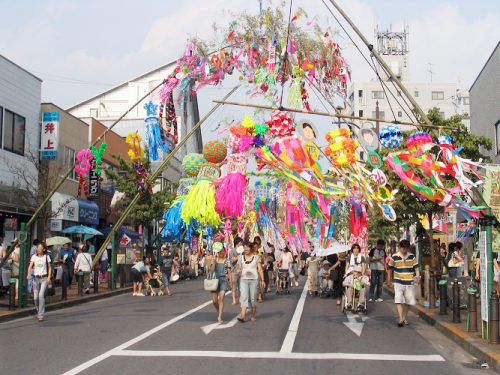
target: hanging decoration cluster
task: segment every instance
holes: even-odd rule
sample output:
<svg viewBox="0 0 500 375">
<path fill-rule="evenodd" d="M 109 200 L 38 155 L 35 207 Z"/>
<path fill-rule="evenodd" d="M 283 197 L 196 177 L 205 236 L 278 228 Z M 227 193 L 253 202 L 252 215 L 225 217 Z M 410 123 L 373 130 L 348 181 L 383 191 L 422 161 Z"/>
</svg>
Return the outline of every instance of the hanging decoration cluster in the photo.
<svg viewBox="0 0 500 375">
<path fill-rule="evenodd" d="M 152 192 L 152 187 L 147 181 L 148 174 L 143 163 L 144 151 L 141 145 L 142 139 L 137 132 L 126 135 L 126 143 L 128 144 L 129 148 L 128 154 L 133 163 L 136 173 L 136 179 L 137 187 L 139 194 L 143 195 L 147 192 Z"/>
<path fill-rule="evenodd" d="M 82 196 L 82 191 L 86 198 L 89 199 L 89 191 L 88 187 L 87 180 L 88 175 L 91 170 L 92 161 L 94 160 L 94 155 L 89 149 L 83 149 L 78 151 L 76 156 L 77 160 L 74 170 L 78 177 L 79 183 L 77 196 Z"/>
</svg>

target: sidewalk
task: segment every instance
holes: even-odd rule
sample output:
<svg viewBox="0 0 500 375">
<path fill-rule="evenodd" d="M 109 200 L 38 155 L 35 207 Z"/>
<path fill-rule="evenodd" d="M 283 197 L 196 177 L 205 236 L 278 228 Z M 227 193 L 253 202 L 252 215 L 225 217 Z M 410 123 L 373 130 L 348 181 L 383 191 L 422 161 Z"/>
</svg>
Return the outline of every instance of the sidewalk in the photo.
<svg viewBox="0 0 500 375">
<path fill-rule="evenodd" d="M 481 338 L 481 321 L 479 317 L 478 321 L 478 332 L 466 332 L 466 323 L 467 311 L 460 309 L 461 323 L 452 323 L 452 312 L 449 308 L 446 315 L 439 315 L 439 308 L 429 309 L 418 304 L 410 307 L 410 310 L 416 314 L 421 319 L 432 326 L 460 345 L 481 363 L 486 363 L 497 371 L 500 371 L 500 345 L 489 344 L 488 341 Z M 392 296 L 394 296 L 393 289 L 386 286 L 383 288 Z M 478 304 L 477 308 L 480 312 L 480 307 Z"/>
<path fill-rule="evenodd" d="M 78 293 L 78 289 L 76 284 L 73 284 L 71 289 L 67 289 L 67 299 L 63 301 L 61 299 L 61 293 L 62 289 L 60 287 L 56 287 L 56 294 L 53 296 L 46 296 L 46 311 L 51 311 L 69 307 L 87 302 L 110 297 L 133 291 L 131 287 L 126 287 L 109 291 L 106 284 L 99 284 L 99 293 L 94 293 L 93 288 L 90 289 L 90 294 L 85 294 L 79 298 Z M 3 322 L 36 314 L 36 310 L 33 303 L 33 298 L 30 294 L 28 302 L 28 307 L 24 308 L 17 308 L 14 310 L 8 310 L 8 306 L 9 300 L 8 296 L 4 297 L 0 299 L 0 322 Z"/>
</svg>

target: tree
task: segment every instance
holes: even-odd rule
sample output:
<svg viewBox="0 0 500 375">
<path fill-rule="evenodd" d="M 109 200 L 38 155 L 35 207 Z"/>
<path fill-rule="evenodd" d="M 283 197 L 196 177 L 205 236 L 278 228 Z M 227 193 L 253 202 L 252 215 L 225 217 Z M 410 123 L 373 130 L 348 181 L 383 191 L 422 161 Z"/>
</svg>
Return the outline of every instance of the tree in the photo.
<svg viewBox="0 0 500 375">
<path fill-rule="evenodd" d="M 429 252 L 431 256 L 432 267 L 435 268 L 434 259 L 434 254 L 432 220 L 433 214 L 443 212 L 443 207 L 433 202 L 420 199 L 411 192 L 398 177 L 384 166 L 383 169 L 387 176 L 389 184 L 394 188 L 398 190 L 393 207 L 398 217 L 395 223 L 393 223 L 380 219 L 380 215 L 376 215 L 374 220 L 370 220 L 370 228 L 374 231 L 394 232 L 395 228 L 407 228 L 412 224 L 418 222 L 418 215 L 423 215 L 428 214 L 430 219 L 428 235 L 431 240 Z M 462 121 L 464 117 L 459 115 L 452 116 L 445 120 L 440 114 L 438 108 L 432 108 L 428 113 L 428 118 L 434 125 L 453 128 L 453 130 L 449 129 L 434 129 L 429 132 L 436 138 L 440 135 L 448 135 L 452 137 L 456 146 L 461 149 L 460 154 L 461 157 L 475 161 L 483 160 L 488 162 L 492 160 L 481 152 L 481 148 L 487 150 L 491 150 L 492 144 L 491 140 L 483 136 L 478 136 L 470 133 Z M 405 146 L 401 146 L 398 150 L 382 150 L 380 155 L 385 156 L 391 152 L 404 150 Z M 456 184 L 451 177 L 443 179 L 445 184 Z M 413 131 L 405 132 L 405 137 L 412 133 Z"/>
<path fill-rule="evenodd" d="M 27 150 L 24 156 L 25 163 L 14 162 L 7 158 L 2 158 L 9 171 L 13 176 L 16 197 L 20 205 L 30 211 L 35 211 L 54 188 L 59 181 L 62 175 L 66 172 L 68 167 L 63 164 L 60 160 L 40 160 L 38 153 Z M 60 214 L 69 202 L 68 200 L 56 206 L 52 205 L 45 205 L 40 212 L 38 221 L 40 233 L 39 236 L 45 237 L 48 231 L 49 225 L 49 221 Z"/>
<path fill-rule="evenodd" d="M 148 243 L 150 243 L 149 235 L 153 221 L 159 221 L 162 217 L 169 204 L 175 199 L 176 184 L 169 183 L 166 188 L 161 189 L 155 193 L 147 191 L 142 195 L 135 207 L 129 216 L 135 226 L 141 225 L 145 228 L 148 228 Z M 125 198 L 122 200 L 123 206 L 128 206 L 138 191 L 136 170 L 132 161 L 126 160 L 119 156 L 114 156 L 119 162 L 119 172 L 111 169 L 106 169 L 105 172 L 107 177 L 116 183 L 117 190 L 125 194 Z M 152 172 L 149 158 L 145 157 L 142 162 L 148 175 Z"/>
</svg>

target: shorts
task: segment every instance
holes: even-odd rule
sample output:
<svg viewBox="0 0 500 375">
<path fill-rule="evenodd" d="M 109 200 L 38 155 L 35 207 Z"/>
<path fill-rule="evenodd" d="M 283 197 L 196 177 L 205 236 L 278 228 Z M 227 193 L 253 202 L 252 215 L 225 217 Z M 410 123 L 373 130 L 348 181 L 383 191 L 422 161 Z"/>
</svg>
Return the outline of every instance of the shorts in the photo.
<svg viewBox="0 0 500 375">
<path fill-rule="evenodd" d="M 217 291 L 220 292 L 225 291 L 223 292 L 230 290 L 229 282 L 227 277 L 219 277 L 218 280 L 219 280 L 218 287 Z"/>
<path fill-rule="evenodd" d="M 133 269 L 131 270 L 131 274 L 132 282 L 135 283 L 142 283 L 143 281 L 143 277 L 141 273 L 135 269 Z"/>
<path fill-rule="evenodd" d="M 396 304 L 416 305 L 415 290 L 414 285 L 405 285 L 397 283 L 394 283 L 394 289 L 395 295 L 394 299 Z"/>
<path fill-rule="evenodd" d="M 171 272 L 171 270 L 165 270 L 167 271 L 162 271 L 162 279 L 164 286 L 168 287 L 169 285 L 170 278 Z"/>
</svg>

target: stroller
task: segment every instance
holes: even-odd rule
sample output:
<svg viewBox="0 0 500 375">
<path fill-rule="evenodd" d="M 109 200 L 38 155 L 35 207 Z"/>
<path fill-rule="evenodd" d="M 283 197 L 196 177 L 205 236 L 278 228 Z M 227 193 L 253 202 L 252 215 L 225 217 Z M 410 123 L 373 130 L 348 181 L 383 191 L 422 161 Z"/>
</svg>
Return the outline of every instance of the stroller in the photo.
<svg viewBox="0 0 500 375">
<path fill-rule="evenodd" d="M 281 293 L 286 294 L 290 294 L 289 287 L 289 270 L 282 269 L 278 269 L 277 273 L 278 277 L 277 287 L 276 294 L 280 294 Z"/>
<path fill-rule="evenodd" d="M 153 274 L 153 277 L 146 282 L 147 295 L 148 293 L 152 296 L 163 296 L 164 294 L 163 289 L 164 285 L 163 284 L 161 272 L 157 269 L 156 268 Z"/>
</svg>

